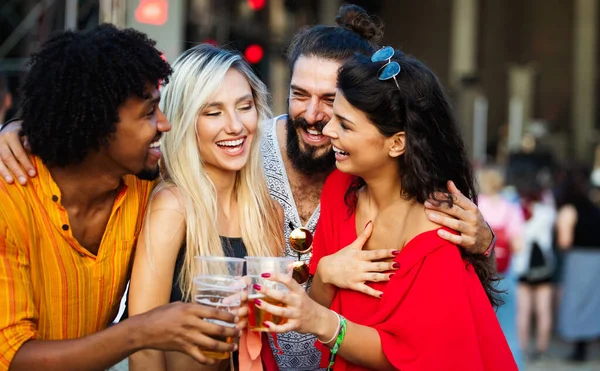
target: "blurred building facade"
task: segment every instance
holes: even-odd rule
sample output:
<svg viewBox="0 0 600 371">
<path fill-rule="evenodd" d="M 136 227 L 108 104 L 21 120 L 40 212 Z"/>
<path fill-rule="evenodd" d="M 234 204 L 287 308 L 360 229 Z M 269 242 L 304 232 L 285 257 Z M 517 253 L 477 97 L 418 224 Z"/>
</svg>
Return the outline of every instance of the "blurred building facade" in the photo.
<svg viewBox="0 0 600 371">
<path fill-rule="evenodd" d="M 87 28 L 102 21 L 138 28 L 156 40 L 170 62 L 184 49 L 202 42 L 238 49 L 246 55 L 271 90 L 275 113 L 285 112 L 289 78 L 289 72 L 284 56 L 285 49 L 298 27 L 319 23 L 332 24 L 341 3 L 354 3 L 381 17 L 385 24 L 384 44 L 391 45 L 424 60 L 440 78 L 454 100 L 472 158 L 479 163 L 490 156 L 503 158 L 503 154 L 520 147 L 524 132 L 531 134 L 558 159 L 575 158 L 591 164 L 595 145 L 599 143 L 600 111 L 596 109 L 599 62 L 597 52 L 599 0 L 357 0 L 353 1 L 329 0 L 5 0 L 0 6 L 0 70 L 8 75 L 16 103 L 19 99 L 16 87 L 24 71 L 27 58 L 53 31 L 66 28 Z"/>
</svg>

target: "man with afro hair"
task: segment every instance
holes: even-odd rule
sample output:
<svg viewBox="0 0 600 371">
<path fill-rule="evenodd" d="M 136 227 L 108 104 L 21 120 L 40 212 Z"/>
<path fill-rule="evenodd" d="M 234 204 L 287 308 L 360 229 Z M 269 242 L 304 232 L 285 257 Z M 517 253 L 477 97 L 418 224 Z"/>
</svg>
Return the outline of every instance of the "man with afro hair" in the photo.
<svg viewBox="0 0 600 371">
<path fill-rule="evenodd" d="M 120 30 L 110 25 L 102 25 L 86 32 L 64 32 L 50 39 L 31 60 L 31 67 L 23 86 L 24 99 L 21 107 L 22 133 L 28 140 L 37 177 L 25 185 L 11 185 L 0 179 L 0 337 L 0 370 L 105 370 L 138 350 L 149 349 L 185 352 L 200 363 L 213 364 L 200 350 L 233 351 L 237 346 L 214 340 L 211 336 L 238 336 L 239 330 L 233 327 L 223 327 L 203 320 L 208 317 L 229 322 L 235 321 L 232 314 L 196 304 L 173 303 L 109 327 L 117 313 L 131 268 L 133 251 L 153 184 L 150 180 L 157 176 L 160 153 L 159 140 L 162 134 L 170 129 L 170 124 L 158 107 L 160 99 L 159 85 L 168 81 L 171 69 L 146 35 L 130 29 Z"/>
</svg>

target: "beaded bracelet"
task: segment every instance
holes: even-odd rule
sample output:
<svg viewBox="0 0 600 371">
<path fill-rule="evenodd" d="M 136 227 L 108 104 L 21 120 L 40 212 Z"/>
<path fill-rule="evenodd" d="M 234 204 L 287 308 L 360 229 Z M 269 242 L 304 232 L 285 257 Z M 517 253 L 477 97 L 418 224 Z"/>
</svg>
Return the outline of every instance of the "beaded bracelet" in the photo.
<svg viewBox="0 0 600 371">
<path fill-rule="evenodd" d="M 335 344 L 331 350 L 331 354 L 329 360 L 329 365 L 326 371 L 331 371 L 334 364 L 337 353 L 345 337 L 347 326 L 347 322 L 345 318 L 339 314 L 338 314 L 340 321 L 340 326 L 339 333 L 336 340 Z"/>
</svg>

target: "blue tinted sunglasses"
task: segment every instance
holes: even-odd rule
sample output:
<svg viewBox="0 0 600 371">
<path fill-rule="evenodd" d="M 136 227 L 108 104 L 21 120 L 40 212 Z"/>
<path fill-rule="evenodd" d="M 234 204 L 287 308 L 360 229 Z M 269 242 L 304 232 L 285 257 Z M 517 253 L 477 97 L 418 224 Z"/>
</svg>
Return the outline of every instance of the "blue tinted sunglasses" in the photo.
<svg viewBox="0 0 600 371">
<path fill-rule="evenodd" d="M 380 62 L 387 61 L 387 63 L 380 68 L 377 73 L 377 78 L 382 81 L 385 81 L 393 78 L 395 83 L 400 91 L 399 85 L 397 81 L 396 76 L 400 73 L 401 69 L 400 65 L 395 61 L 390 60 L 395 55 L 395 51 L 391 46 L 382 47 L 382 48 L 375 52 L 371 58 L 371 62 Z"/>
</svg>

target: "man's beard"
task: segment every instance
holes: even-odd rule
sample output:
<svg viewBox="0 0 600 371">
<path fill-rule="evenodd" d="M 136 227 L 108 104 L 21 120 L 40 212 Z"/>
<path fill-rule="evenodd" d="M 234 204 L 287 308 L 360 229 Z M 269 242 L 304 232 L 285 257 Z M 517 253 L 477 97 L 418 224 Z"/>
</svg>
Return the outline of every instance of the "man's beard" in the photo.
<svg viewBox="0 0 600 371">
<path fill-rule="evenodd" d="M 310 126 L 303 117 L 299 117 L 294 120 L 288 114 L 287 123 L 287 146 L 286 144 L 288 158 L 289 158 L 293 167 L 300 172 L 307 175 L 315 173 L 321 173 L 330 172 L 335 169 L 335 156 L 332 149 L 319 156 L 315 157 L 315 153 L 322 148 L 305 145 L 305 150 L 300 149 L 300 139 L 296 129 L 305 129 L 312 126 L 315 130 L 322 131 L 326 124 L 325 122 L 318 122 Z"/>
<path fill-rule="evenodd" d="M 136 174 L 136 177 L 142 180 L 152 181 L 157 179 L 159 175 L 159 168 L 157 165 L 156 167 L 152 169 L 148 169 L 148 168 L 144 169 L 140 172 Z"/>
</svg>

